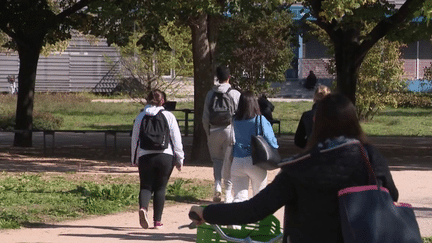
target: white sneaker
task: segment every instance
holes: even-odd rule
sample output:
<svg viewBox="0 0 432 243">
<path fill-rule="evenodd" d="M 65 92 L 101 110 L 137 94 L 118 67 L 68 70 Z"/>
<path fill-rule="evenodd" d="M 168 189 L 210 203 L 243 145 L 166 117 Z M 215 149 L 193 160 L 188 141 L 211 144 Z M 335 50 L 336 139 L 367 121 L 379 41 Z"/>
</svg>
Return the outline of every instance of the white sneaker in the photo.
<svg viewBox="0 0 432 243">
<path fill-rule="evenodd" d="M 214 202 L 221 202 L 221 198 L 222 192 L 221 183 L 218 181 L 216 181 L 215 184 L 215 191 L 213 199 Z"/>
<path fill-rule="evenodd" d="M 139 211 L 139 221 L 142 228 L 147 229 L 149 228 L 149 222 L 147 216 L 147 210 L 146 210 L 143 208 L 142 207 Z"/>
<path fill-rule="evenodd" d="M 232 203 L 234 199 L 232 195 L 232 192 L 230 191 L 225 191 L 225 203 Z"/>
<path fill-rule="evenodd" d="M 221 182 L 220 181 L 216 181 L 215 184 L 215 192 L 217 192 L 221 193 L 222 191 Z"/>
</svg>

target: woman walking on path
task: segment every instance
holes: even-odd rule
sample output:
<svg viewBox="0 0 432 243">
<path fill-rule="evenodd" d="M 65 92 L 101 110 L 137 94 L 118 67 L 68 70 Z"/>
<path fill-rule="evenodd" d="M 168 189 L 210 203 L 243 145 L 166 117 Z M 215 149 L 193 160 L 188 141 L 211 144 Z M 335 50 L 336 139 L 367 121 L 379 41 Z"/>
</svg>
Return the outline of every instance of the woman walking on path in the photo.
<svg viewBox="0 0 432 243">
<path fill-rule="evenodd" d="M 318 85 L 315 90 L 314 95 L 313 101 L 314 103 L 311 110 L 302 113 L 302 115 L 297 128 L 294 139 L 294 144 L 299 147 L 301 148 L 305 148 L 307 143 L 308 138 L 311 136 L 313 125 L 313 119 L 317 105 L 317 101 L 318 102 L 323 99 L 326 95 L 330 94 L 330 90 L 327 86 L 323 85 Z"/>
<path fill-rule="evenodd" d="M 234 197 L 234 202 L 240 202 L 248 199 L 249 179 L 251 181 L 254 196 L 267 185 L 267 171 L 257 166 L 253 165 L 251 154 L 251 136 L 256 135 L 258 130 L 262 134 L 271 147 L 278 148 L 277 140 L 274 134 L 273 129 L 270 123 L 261 113 L 257 98 L 250 90 L 242 93 L 240 97 L 238 109 L 233 121 L 234 126 L 235 142 L 233 150 L 233 160 L 231 168 L 231 176 L 233 185 Z"/>
<path fill-rule="evenodd" d="M 176 118 L 171 112 L 164 110 L 163 106 L 166 100 L 166 94 L 158 89 L 150 92 L 147 98 L 147 104 L 142 112 L 136 117 L 132 133 L 131 146 L 131 161 L 133 165 L 137 165 L 139 170 L 140 183 L 139 204 L 139 219 L 141 227 L 145 229 L 149 228 L 149 221 L 147 216 L 149 203 L 153 193 L 154 213 L 153 217 L 155 230 L 162 226 L 161 221 L 165 200 L 166 187 L 170 176 L 173 170 L 174 166 L 180 171 L 183 164 L 184 156 L 183 147 L 179 127 Z M 156 119 L 158 115 L 168 126 L 169 137 L 166 148 L 162 149 L 143 149 L 144 142 L 140 140 L 140 132 L 142 128 L 142 124 L 143 118 Z"/>
</svg>

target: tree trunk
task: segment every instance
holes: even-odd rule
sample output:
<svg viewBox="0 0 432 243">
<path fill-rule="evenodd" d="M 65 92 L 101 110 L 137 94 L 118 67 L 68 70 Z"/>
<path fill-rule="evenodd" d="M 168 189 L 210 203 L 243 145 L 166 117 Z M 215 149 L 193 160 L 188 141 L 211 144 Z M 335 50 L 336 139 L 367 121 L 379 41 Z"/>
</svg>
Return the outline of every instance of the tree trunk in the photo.
<svg viewBox="0 0 432 243">
<path fill-rule="evenodd" d="M 361 52 L 359 46 L 358 39 L 358 35 L 352 31 L 348 31 L 346 32 L 339 32 L 337 37 L 332 39 L 334 43 L 335 51 L 335 55 L 337 78 L 337 88 L 339 92 L 343 94 L 351 100 L 354 105 L 356 102 L 356 87 L 359 76 L 359 70 L 366 53 Z"/>
<path fill-rule="evenodd" d="M 205 99 L 207 92 L 211 89 L 214 84 L 214 79 L 212 67 L 212 60 L 208 32 L 208 27 L 207 22 L 208 18 L 208 14 L 202 14 L 197 18 L 196 18 L 190 26 L 192 31 L 192 45 L 193 53 L 194 75 L 194 128 L 192 154 L 192 161 L 202 164 L 210 163 L 210 158 L 207 143 L 207 138 L 202 123 L 202 118 Z"/>
<path fill-rule="evenodd" d="M 42 42 L 34 41 L 34 37 L 32 45 L 26 46 L 22 44 L 18 44 L 18 52 L 20 60 L 20 65 L 18 77 L 18 95 L 16 113 L 16 121 L 15 130 L 21 130 L 15 133 L 14 142 L 13 146 L 24 147 L 32 147 L 32 131 L 33 116 L 34 96 L 36 73 L 40 51 L 41 50 Z"/>
<path fill-rule="evenodd" d="M 359 75 L 359 70 L 360 66 L 355 65 L 352 59 L 352 54 L 344 53 L 336 53 L 335 58 L 336 56 L 337 79 L 337 88 L 339 92 L 343 94 L 347 97 L 355 104 L 356 100 L 356 87 Z"/>
</svg>

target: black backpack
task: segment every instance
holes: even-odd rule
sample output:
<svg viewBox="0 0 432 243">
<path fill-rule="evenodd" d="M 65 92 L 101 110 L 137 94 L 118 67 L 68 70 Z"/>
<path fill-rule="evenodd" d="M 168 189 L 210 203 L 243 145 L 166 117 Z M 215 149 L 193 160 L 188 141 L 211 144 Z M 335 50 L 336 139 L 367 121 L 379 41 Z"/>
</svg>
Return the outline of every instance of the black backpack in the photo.
<svg viewBox="0 0 432 243">
<path fill-rule="evenodd" d="M 214 92 L 210 100 L 208 109 L 209 111 L 209 124 L 216 126 L 227 126 L 230 124 L 235 111 L 235 106 L 233 98 L 228 93 L 233 89 L 229 88 L 225 93 Z"/>
<path fill-rule="evenodd" d="M 140 130 L 139 136 L 140 146 L 141 149 L 150 150 L 163 150 L 167 148 L 170 141 L 170 135 L 169 126 L 165 116 L 162 113 L 163 110 L 161 110 L 154 116 L 145 115 L 142 120 Z"/>
</svg>

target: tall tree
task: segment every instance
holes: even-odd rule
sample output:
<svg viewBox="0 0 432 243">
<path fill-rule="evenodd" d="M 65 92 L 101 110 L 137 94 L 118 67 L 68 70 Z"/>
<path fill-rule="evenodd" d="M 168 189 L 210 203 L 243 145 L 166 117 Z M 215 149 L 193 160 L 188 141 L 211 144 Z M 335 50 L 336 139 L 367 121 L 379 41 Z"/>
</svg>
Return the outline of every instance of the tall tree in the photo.
<svg viewBox="0 0 432 243">
<path fill-rule="evenodd" d="M 76 1 L 64 0 L 53 1 L 47 0 L 4 0 L 0 2 L 0 29 L 10 37 L 13 41 L 8 43 L 8 47 L 12 48 L 17 50 L 20 62 L 18 81 L 19 86 L 16 113 L 16 130 L 21 130 L 15 134 L 14 141 L 14 146 L 27 147 L 32 146 L 32 131 L 34 96 L 36 73 L 39 57 L 43 46 L 47 43 L 53 44 L 60 40 L 70 38 L 70 32 L 73 26 L 77 27 L 73 16 L 87 5 L 92 0 L 74 0 Z"/>
<path fill-rule="evenodd" d="M 226 4 L 226 0 L 210 0 L 204 1 L 198 0 L 194 1 L 186 0 L 149 1 L 127 0 L 122 1 L 98 0 L 87 9 L 93 15 L 92 20 L 88 28 L 88 32 L 100 36 L 105 36 L 109 43 L 115 43 L 119 45 L 123 45 L 127 43 L 128 38 L 132 36 L 134 23 L 138 23 L 142 28 L 141 30 L 144 34 L 138 43 L 144 48 L 168 48 L 167 43 L 163 39 L 159 29 L 159 25 L 164 25 L 170 21 L 174 21 L 178 24 L 190 27 L 191 31 L 192 45 L 192 50 L 194 69 L 193 73 L 194 77 L 194 126 L 192 160 L 205 162 L 210 160 L 207 145 L 205 132 L 202 126 L 202 118 L 203 108 L 206 92 L 211 89 L 214 83 L 215 49 L 217 40 L 218 28 L 220 17 L 224 10 Z M 99 8 L 102 4 L 105 8 Z"/>
<path fill-rule="evenodd" d="M 110 0 L 96 0 L 94 7 L 90 5 L 88 11 L 92 13 L 92 19 L 87 32 L 100 36 L 105 36 L 109 43 L 115 43 L 121 45 L 127 43 L 127 39 L 132 36 L 134 23 L 139 22 L 145 33 L 140 40 L 143 48 L 167 48 L 158 27 L 170 21 L 175 21 L 179 24 L 191 27 L 194 73 L 194 128 L 192 154 L 192 160 L 205 163 L 210 161 L 207 145 L 207 139 L 202 124 L 203 107 L 207 91 L 214 85 L 214 72 L 216 64 L 215 55 L 219 31 L 219 25 L 223 15 L 228 15 L 235 7 L 237 11 L 251 7 L 250 1 L 236 0 L 232 1 L 222 0 L 171 0 L 159 1 L 147 0 L 143 1 L 133 0 L 114 1 Z M 270 1 L 258 0 L 253 2 L 265 8 L 279 2 L 276 0 Z"/>
<path fill-rule="evenodd" d="M 417 28 L 409 25 L 414 17 L 420 15 L 424 4 L 427 0 L 406 0 L 402 6 L 398 9 L 387 1 L 367 0 L 352 0 L 348 1 L 336 0 L 305 0 L 301 2 L 306 8 L 310 10 L 309 14 L 315 18 L 314 22 L 327 33 L 334 47 L 337 79 L 337 87 L 340 92 L 344 94 L 355 104 L 356 98 L 355 94 L 357 82 L 359 77 L 359 69 L 368 51 L 382 38 L 387 35 L 400 39 L 405 38 L 404 35 L 409 36 L 415 36 Z M 366 31 L 370 23 L 376 23 L 370 31 Z"/>
<path fill-rule="evenodd" d="M 219 26 L 221 18 L 225 5 L 226 0 L 219 0 L 214 3 L 202 7 L 198 6 L 192 10 L 190 18 L 182 20 L 191 28 L 192 34 L 192 46 L 194 70 L 194 128 L 192 152 L 192 161 L 210 162 L 210 158 L 207 145 L 207 138 L 202 123 L 202 118 L 206 94 L 210 90 L 214 84 L 215 57 L 215 53 L 219 31 Z"/>
</svg>

